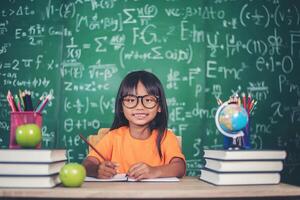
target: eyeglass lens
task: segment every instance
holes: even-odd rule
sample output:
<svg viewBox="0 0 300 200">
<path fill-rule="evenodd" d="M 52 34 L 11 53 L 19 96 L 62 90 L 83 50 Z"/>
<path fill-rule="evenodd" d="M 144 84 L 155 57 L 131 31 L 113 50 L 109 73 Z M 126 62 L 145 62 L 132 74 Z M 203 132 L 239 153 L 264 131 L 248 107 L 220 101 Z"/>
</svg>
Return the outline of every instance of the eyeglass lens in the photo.
<svg viewBox="0 0 300 200">
<path fill-rule="evenodd" d="M 137 106 L 138 104 L 139 99 L 141 99 L 142 105 L 147 108 L 154 108 L 156 105 L 158 100 L 156 96 L 151 95 L 139 96 L 132 95 L 128 95 L 123 97 L 123 105 L 127 107 L 128 108 L 133 108 Z"/>
</svg>

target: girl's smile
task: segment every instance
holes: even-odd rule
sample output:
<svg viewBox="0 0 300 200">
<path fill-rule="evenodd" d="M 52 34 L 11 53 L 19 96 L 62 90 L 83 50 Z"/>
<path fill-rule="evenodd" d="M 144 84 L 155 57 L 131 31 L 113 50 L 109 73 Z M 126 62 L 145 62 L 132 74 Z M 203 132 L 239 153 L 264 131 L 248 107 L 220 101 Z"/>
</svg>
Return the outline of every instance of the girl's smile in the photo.
<svg viewBox="0 0 300 200">
<path fill-rule="evenodd" d="M 147 113 L 143 113 L 137 112 L 138 113 L 133 113 L 132 115 L 137 118 L 140 119 L 141 119 L 145 118 L 148 114 Z"/>
</svg>

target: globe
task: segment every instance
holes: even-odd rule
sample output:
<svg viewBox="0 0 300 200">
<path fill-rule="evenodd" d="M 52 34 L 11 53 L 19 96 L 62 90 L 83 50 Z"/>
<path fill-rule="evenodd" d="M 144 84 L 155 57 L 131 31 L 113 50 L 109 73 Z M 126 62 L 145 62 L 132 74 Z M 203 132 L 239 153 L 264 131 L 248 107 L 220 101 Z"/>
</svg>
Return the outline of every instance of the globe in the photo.
<svg viewBox="0 0 300 200">
<path fill-rule="evenodd" d="M 227 102 L 224 102 L 218 109 L 216 113 L 215 120 L 218 130 L 224 135 L 228 137 L 235 138 L 244 136 L 244 134 L 242 130 L 246 127 L 249 119 L 247 111 L 241 106 L 237 104 L 231 104 Z"/>
</svg>

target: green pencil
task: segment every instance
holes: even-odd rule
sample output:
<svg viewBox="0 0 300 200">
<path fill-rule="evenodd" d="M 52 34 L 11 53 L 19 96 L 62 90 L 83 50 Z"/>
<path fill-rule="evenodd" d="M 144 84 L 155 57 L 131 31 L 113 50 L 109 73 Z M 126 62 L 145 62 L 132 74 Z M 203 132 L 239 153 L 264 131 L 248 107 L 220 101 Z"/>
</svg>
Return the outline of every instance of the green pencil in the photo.
<svg viewBox="0 0 300 200">
<path fill-rule="evenodd" d="M 17 111 L 22 111 L 20 100 L 17 94 L 16 94 L 14 98 L 16 106 L 16 108 L 19 110 Z"/>
</svg>

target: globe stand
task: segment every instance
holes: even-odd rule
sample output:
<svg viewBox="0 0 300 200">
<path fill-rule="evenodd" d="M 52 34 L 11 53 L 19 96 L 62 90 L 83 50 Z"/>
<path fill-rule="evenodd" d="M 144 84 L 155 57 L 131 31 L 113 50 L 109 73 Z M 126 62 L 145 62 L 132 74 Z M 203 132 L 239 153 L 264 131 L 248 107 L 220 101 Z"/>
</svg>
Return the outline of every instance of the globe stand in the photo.
<svg viewBox="0 0 300 200">
<path fill-rule="evenodd" d="M 230 103 L 231 102 L 227 101 L 220 106 L 219 107 L 216 112 L 215 117 L 215 121 L 217 128 L 223 135 L 227 137 L 232 138 L 232 144 L 229 148 L 228 146 L 228 150 L 237 150 L 244 149 L 243 138 L 245 134 L 244 133 L 242 130 L 235 132 L 230 133 L 223 130 L 223 129 L 220 125 L 218 117 L 219 117 L 220 113 L 224 108 L 230 104 Z"/>
<path fill-rule="evenodd" d="M 233 138 L 232 139 L 232 144 L 229 148 L 228 146 L 228 150 L 237 150 L 244 149 L 243 139 L 241 139 L 245 136 L 244 135 L 239 137 Z"/>
</svg>

